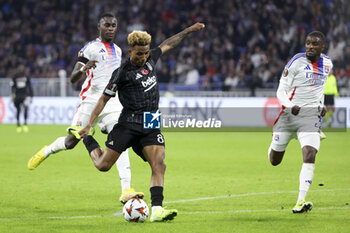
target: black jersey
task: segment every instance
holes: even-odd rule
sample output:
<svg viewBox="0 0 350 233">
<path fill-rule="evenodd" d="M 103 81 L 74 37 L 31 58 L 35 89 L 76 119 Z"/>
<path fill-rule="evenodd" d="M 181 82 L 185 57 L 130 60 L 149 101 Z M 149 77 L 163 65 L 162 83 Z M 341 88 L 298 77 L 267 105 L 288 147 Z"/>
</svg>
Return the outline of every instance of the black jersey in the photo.
<svg viewBox="0 0 350 233">
<path fill-rule="evenodd" d="M 30 80 L 31 79 L 22 72 L 20 72 L 13 77 L 11 83 L 10 83 L 12 91 L 12 94 L 16 96 L 17 97 L 25 97 L 29 96 L 33 97 L 33 92 Z"/>
<path fill-rule="evenodd" d="M 158 46 L 157 48 L 150 50 L 150 54 L 148 59 L 142 67 L 137 67 L 132 65 L 129 59 L 125 62 L 117 69 L 113 73 L 108 85 L 107 86 L 104 91 L 105 95 L 113 97 L 116 95 L 116 90 L 118 90 L 118 96 L 123 108 L 123 109 L 118 121 L 121 122 L 125 121 L 138 123 L 142 124 L 143 120 L 143 112 L 148 111 L 155 111 L 158 109 L 159 99 L 159 92 L 157 79 L 155 69 L 156 63 L 161 55 L 161 50 Z"/>
</svg>

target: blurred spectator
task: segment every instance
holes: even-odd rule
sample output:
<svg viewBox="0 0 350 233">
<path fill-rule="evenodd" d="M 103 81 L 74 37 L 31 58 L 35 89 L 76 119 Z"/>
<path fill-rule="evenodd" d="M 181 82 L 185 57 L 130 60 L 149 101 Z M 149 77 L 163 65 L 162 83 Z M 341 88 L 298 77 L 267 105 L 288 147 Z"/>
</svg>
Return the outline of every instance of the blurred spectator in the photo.
<svg viewBox="0 0 350 233">
<path fill-rule="evenodd" d="M 189 40 L 182 42 L 183 46 L 176 49 L 175 53 L 165 54 L 160 61 L 159 68 L 160 82 L 169 83 L 186 83 L 189 66 L 193 62 L 206 89 L 221 90 L 223 86 L 234 86 L 229 83 L 237 83 L 236 88 L 247 88 L 246 80 L 241 78 L 242 74 L 252 77 L 258 72 L 258 77 L 266 88 L 276 87 L 283 67 L 291 57 L 290 56 L 304 50 L 304 41 L 307 33 L 313 30 L 320 30 L 326 35 L 329 42 L 329 50 L 324 52 L 334 59 L 335 69 L 340 68 L 344 73 L 350 58 L 350 2 L 342 0 L 313 1 L 245 0 L 228 1 L 224 0 L 195 0 L 191 1 L 135 0 L 126 1 L 118 0 L 89 1 L 81 0 L 38 1 L 28 0 L 0 1 L 0 77 L 6 77 L 21 64 L 29 67 L 33 77 L 57 77 L 58 70 L 64 68 L 69 74 L 75 62 L 77 50 L 83 46 L 84 41 L 89 41 L 95 38 L 95 25 L 97 18 L 102 12 L 111 11 L 117 15 L 118 20 L 117 43 L 123 50 L 123 59 L 127 59 L 127 34 L 133 30 L 147 30 L 152 36 L 152 47 L 159 45 L 163 39 L 179 31 L 196 20 L 206 23 L 206 29 L 196 34 Z M 349 76 L 344 75 L 344 83 L 348 83 Z M 241 77 L 231 82 L 232 76 Z M 213 88 L 212 83 L 222 86 Z"/>
</svg>

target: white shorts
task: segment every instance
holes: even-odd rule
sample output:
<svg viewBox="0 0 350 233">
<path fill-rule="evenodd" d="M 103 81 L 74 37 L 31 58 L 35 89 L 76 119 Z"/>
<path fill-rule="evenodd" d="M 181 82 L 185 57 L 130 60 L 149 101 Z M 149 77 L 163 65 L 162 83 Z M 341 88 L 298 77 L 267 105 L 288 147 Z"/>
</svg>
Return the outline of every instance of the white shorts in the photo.
<svg viewBox="0 0 350 233">
<path fill-rule="evenodd" d="M 118 121 L 119 116 L 121 112 L 121 107 L 120 105 L 116 105 L 112 102 L 108 101 L 105 107 L 95 121 L 93 125 L 93 126 L 98 125 L 101 130 L 104 130 L 108 132 L 108 133 L 112 130 L 114 126 Z M 88 124 L 91 114 L 96 104 L 97 103 L 91 102 L 85 102 L 83 101 L 79 106 L 73 118 L 71 125 L 74 126 L 76 125 L 84 127 Z"/>
<path fill-rule="evenodd" d="M 312 146 L 318 151 L 320 147 L 320 132 L 321 118 L 317 115 L 301 115 L 295 116 L 290 113 L 283 113 L 279 118 L 277 122 L 274 127 L 274 131 L 272 139 L 271 148 L 276 151 L 281 152 L 285 150 L 290 140 L 294 138 L 299 140 L 302 149 L 305 146 Z"/>
</svg>

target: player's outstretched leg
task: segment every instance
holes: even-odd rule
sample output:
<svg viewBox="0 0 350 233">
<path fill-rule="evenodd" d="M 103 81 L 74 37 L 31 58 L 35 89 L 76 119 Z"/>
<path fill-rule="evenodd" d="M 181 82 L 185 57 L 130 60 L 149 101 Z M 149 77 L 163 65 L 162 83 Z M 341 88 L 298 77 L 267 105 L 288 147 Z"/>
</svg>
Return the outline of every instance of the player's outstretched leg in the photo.
<svg viewBox="0 0 350 233">
<path fill-rule="evenodd" d="M 137 192 L 132 188 L 130 188 L 131 179 L 130 162 L 128 154 L 128 150 L 122 152 L 117 161 L 116 164 L 119 174 L 121 184 L 122 192 L 119 199 L 122 204 L 124 204 L 129 200 L 133 198 L 138 198 L 142 199 L 144 197 L 144 193 L 142 192 Z"/>
</svg>

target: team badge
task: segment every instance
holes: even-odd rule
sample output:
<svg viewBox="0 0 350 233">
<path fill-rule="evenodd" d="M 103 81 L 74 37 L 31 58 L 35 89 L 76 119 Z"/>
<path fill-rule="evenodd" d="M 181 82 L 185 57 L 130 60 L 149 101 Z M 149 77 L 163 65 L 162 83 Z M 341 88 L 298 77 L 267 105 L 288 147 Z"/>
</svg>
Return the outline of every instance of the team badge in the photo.
<svg viewBox="0 0 350 233">
<path fill-rule="evenodd" d="M 288 76 L 288 70 L 286 69 L 284 69 L 283 74 L 284 77 Z"/>
<path fill-rule="evenodd" d="M 141 72 L 142 74 L 147 75 L 149 73 L 146 69 L 142 69 Z"/>
<path fill-rule="evenodd" d="M 325 73 L 329 73 L 330 71 L 329 66 L 324 66 L 324 69 Z"/>
<path fill-rule="evenodd" d="M 161 126 L 161 114 L 158 109 L 156 112 L 144 112 L 143 117 L 143 123 L 144 129 L 159 129 Z"/>
<path fill-rule="evenodd" d="M 275 134 L 274 139 L 274 141 L 279 141 L 279 134 Z"/>
</svg>

